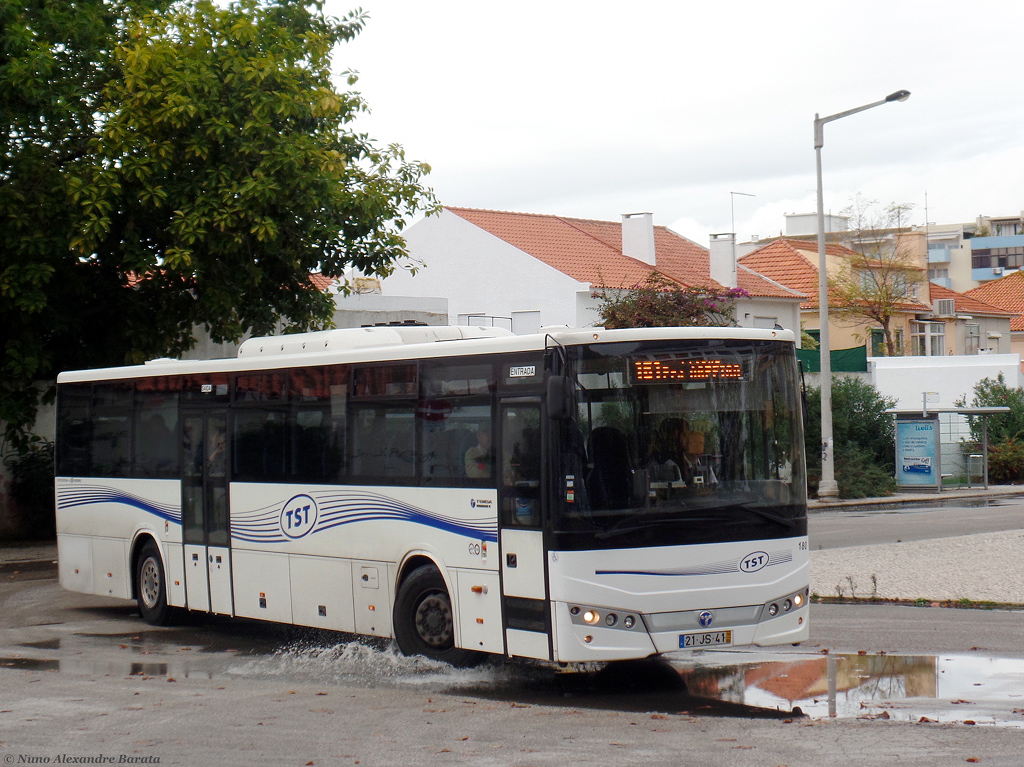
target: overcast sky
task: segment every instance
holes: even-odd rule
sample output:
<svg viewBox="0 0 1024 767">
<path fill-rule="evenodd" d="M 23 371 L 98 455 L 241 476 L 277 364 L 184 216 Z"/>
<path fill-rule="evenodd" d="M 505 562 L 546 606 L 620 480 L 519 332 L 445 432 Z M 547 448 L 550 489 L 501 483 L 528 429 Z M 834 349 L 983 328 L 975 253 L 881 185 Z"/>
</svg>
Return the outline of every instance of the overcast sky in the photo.
<svg viewBox="0 0 1024 767">
<path fill-rule="evenodd" d="M 359 4 L 370 15 L 366 30 L 336 51 L 335 69 L 359 71 L 358 89 L 373 110 L 355 125 L 382 143 L 400 142 L 409 157 L 432 165 L 428 182 L 445 205 L 617 220 L 622 213 L 652 211 L 655 220 L 706 246 L 709 232 L 731 232 L 730 201 L 735 200 L 735 227 L 740 239 L 778 235 L 786 213 L 815 211 L 814 116 L 842 112 L 907 88 L 913 97 L 825 125 L 823 160 L 826 210 L 839 213 L 857 192 L 877 201 L 914 203 L 913 223 L 929 222 L 972 222 L 977 215 L 1017 215 L 1024 207 L 1021 179 L 1024 168 L 1024 56 L 1019 42 L 1024 31 L 1024 3 L 1019 0 L 932 0 L 747 2 L 519 0 L 501 3 L 478 0 L 326 0 L 327 12 L 340 16 Z"/>
</svg>

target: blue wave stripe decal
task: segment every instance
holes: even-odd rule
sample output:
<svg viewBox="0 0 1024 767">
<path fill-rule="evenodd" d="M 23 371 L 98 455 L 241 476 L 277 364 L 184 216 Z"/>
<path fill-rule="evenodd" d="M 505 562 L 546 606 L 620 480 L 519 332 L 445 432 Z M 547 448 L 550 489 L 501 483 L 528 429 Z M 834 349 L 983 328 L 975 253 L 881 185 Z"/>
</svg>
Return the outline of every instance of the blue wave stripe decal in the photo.
<svg viewBox="0 0 1024 767">
<path fill-rule="evenodd" d="M 422 525 L 472 539 L 497 542 L 497 522 L 495 516 L 468 519 L 430 512 L 387 496 L 370 492 L 350 493 L 332 491 L 311 494 L 318 507 L 318 517 L 315 525 L 309 533 L 314 534 L 346 525 L 368 522 L 396 521 Z M 231 520 L 231 534 L 235 540 L 256 543 L 283 543 L 293 539 L 284 535 L 280 527 L 283 502 L 234 513 Z"/>
<path fill-rule="evenodd" d="M 168 521 L 181 525 L 182 513 L 179 505 L 156 502 L 145 498 L 110 487 L 95 485 L 77 485 L 72 488 L 58 487 L 57 508 L 64 509 L 108 503 L 119 504 L 133 507 Z"/>
</svg>

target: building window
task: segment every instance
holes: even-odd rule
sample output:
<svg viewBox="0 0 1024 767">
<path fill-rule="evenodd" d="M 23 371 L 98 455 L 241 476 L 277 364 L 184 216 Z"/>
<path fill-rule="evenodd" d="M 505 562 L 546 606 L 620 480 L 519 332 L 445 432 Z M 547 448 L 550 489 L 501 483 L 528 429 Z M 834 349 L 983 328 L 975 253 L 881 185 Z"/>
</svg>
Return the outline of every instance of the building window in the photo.
<svg viewBox="0 0 1024 767">
<path fill-rule="evenodd" d="M 940 322 L 919 322 L 912 325 L 912 342 L 913 356 L 941 356 L 945 354 L 945 324 Z"/>
<path fill-rule="evenodd" d="M 870 334 L 870 338 L 869 355 L 875 357 L 886 356 L 885 337 L 882 329 L 871 329 Z"/>
<path fill-rule="evenodd" d="M 965 354 L 970 355 L 979 355 L 981 338 L 981 329 L 979 324 L 967 324 L 965 336 Z"/>
</svg>

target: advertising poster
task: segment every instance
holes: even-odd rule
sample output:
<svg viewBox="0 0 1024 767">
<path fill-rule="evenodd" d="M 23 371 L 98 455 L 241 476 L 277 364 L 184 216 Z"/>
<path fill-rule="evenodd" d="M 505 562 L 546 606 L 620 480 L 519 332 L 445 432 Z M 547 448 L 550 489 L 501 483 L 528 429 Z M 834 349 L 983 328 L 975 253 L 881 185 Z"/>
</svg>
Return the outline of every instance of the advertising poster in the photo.
<svg viewBox="0 0 1024 767">
<path fill-rule="evenodd" d="M 938 464 L 938 438 L 939 424 L 937 420 L 897 420 L 896 449 L 896 478 L 900 486 L 924 488 L 939 488 L 940 476 L 940 468 Z"/>
</svg>

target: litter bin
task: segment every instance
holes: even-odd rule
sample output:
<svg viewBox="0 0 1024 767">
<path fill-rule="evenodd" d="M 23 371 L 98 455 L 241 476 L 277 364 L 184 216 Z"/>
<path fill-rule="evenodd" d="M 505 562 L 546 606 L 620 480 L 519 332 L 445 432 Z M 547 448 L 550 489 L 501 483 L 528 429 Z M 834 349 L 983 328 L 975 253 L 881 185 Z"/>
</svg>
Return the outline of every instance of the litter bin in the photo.
<svg viewBox="0 0 1024 767">
<path fill-rule="evenodd" d="M 970 489 L 976 476 L 978 479 L 978 484 L 984 484 L 984 456 L 980 454 L 972 454 L 968 456 L 967 477 L 967 484 Z"/>
</svg>

